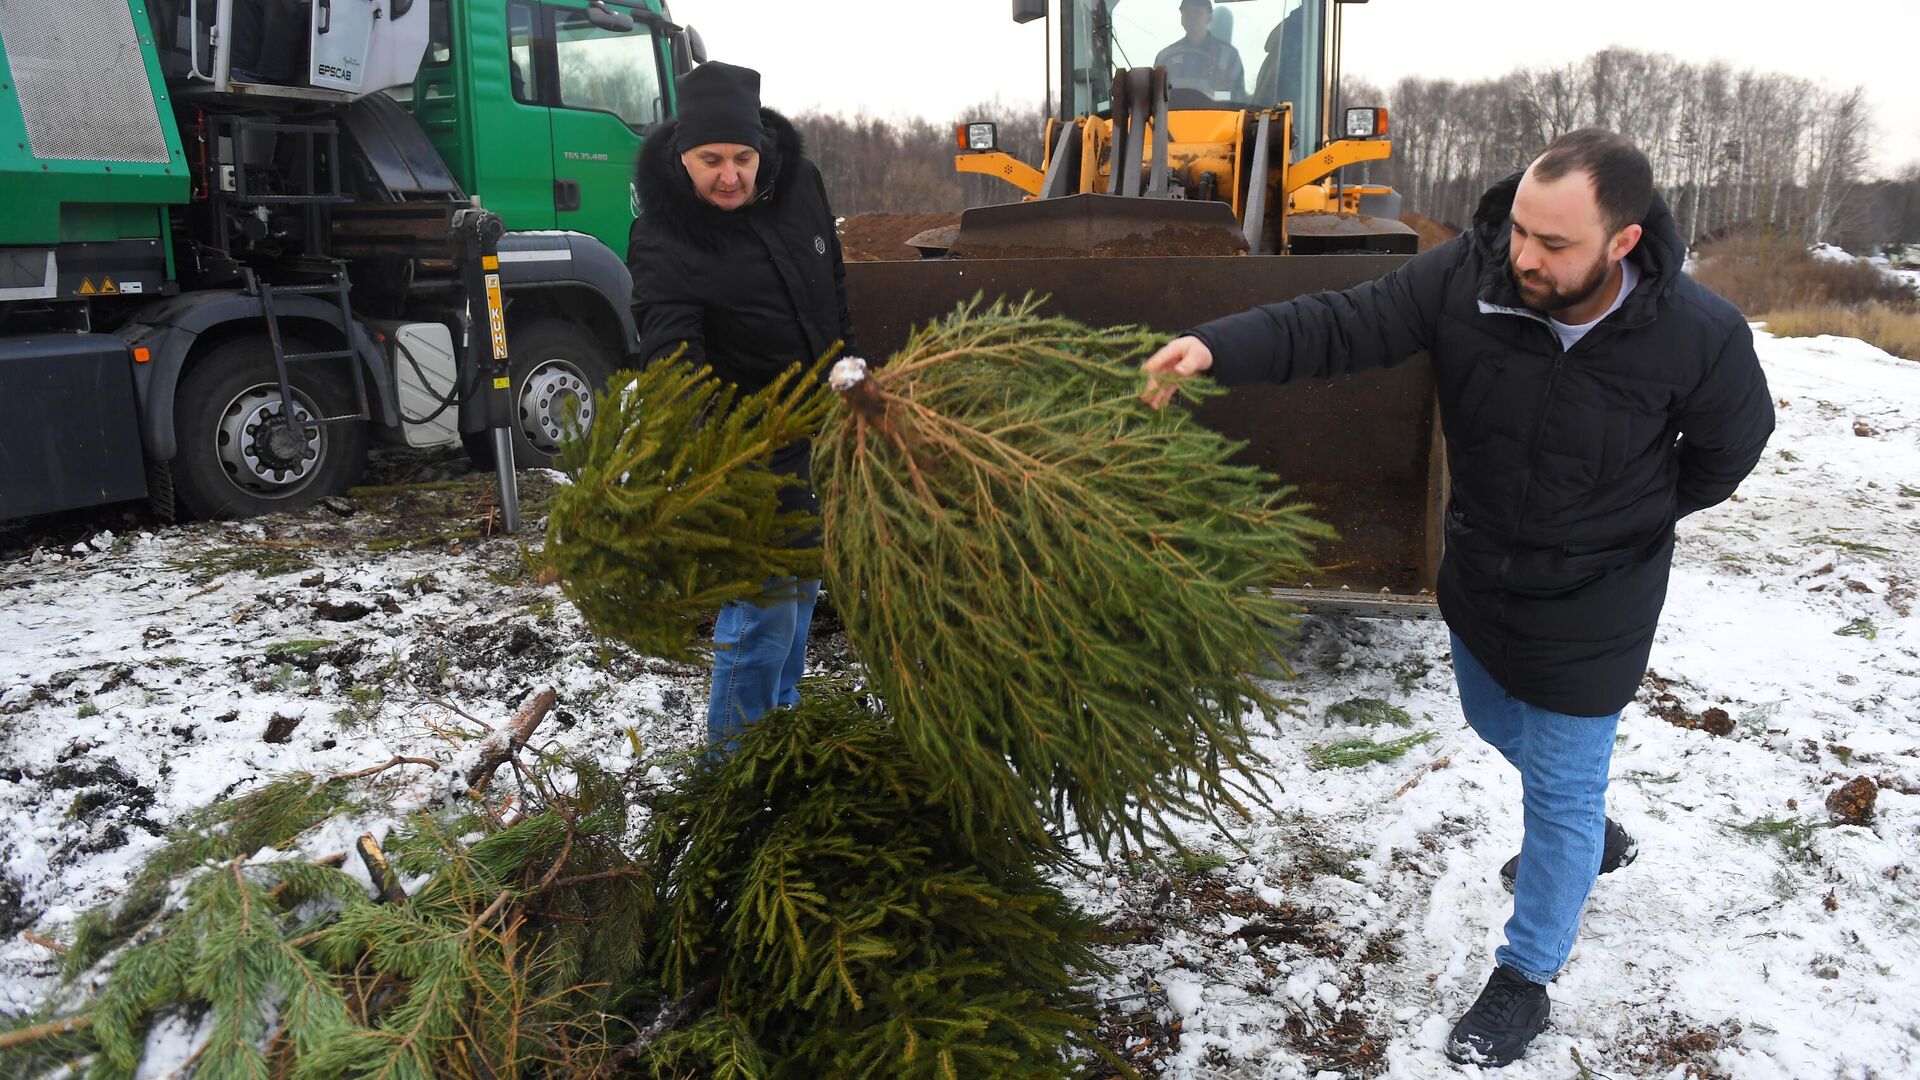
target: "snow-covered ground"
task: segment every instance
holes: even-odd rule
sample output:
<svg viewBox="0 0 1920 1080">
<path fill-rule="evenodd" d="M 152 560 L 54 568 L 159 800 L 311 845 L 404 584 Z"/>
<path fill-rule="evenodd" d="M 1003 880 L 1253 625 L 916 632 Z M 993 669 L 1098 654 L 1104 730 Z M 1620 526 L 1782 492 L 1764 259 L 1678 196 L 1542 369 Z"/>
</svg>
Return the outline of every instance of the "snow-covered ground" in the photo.
<svg viewBox="0 0 1920 1080">
<path fill-rule="evenodd" d="M 1920 1076 L 1920 637 L 1911 614 L 1920 564 L 1920 366 L 1847 339 L 1777 340 L 1756 335 L 1780 413 L 1778 434 L 1736 500 L 1683 522 L 1671 595 L 1647 684 L 1622 721 L 1609 809 L 1641 841 L 1638 862 L 1599 881 L 1573 959 L 1554 986 L 1552 1026 L 1506 1077 L 1886 1078 Z M 471 484 L 414 498 L 371 494 L 292 517 L 82 536 L 0 562 L 0 1014 L 31 1009 L 51 988 L 51 953 L 20 932 L 57 941 L 80 912 L 111 897 L 181 814 L 291 769 L 334 774 L 417 753 L 451 759 L 481 723 L 499 724 L 534 686 L 555 685 L 561 702 L 540 737 L 619 765 L 700 738 L 704 673 L 598 646 L 556 588 L 538 583 L 523 554 L 538 536 L 484 537 Z M 1067 882 L 1073 897 L 1104 920 L 1114 973 L 1097 984 L 1113 1041 L 1166 1077 L 1451 1076 L 1442 1037 L 1484 982 L 1509 904 L 1496 872 L 1520 841 L 1517 779 L 1461 722 L 1441 624 L 1312 618 L 1296 658 L 1298 715 L 1267 737 L 1273 805 L 1220 834 L 1195 826 L 1172 873 L 1130 861 L 1092 867 Z M 1398 760 L 1355 768 L 1310 768 L 1309 749 L 1356 735 L 1384 739 L 1433 734 Z M 1861 775 L 1877 787 L 1877 811 L 1865 825 L 1829 825 L 1826 796 Z M 827 662 L 845 651 L 830 625 L 818 640 Z"/>
<path fill-rule="evenodd" d="M 1920 270 L 1903 268 L 1895 265 L 1884 255 L 1856 256 L 1832 244 L 1820 243 L 1812 246 L 1810 250 L 1816 260 L 1830 262 L 1865 262 L 1879 270 L 1883 275 L 1906 286 L 1916 294 L 1920 294 Z"/>
</svg>

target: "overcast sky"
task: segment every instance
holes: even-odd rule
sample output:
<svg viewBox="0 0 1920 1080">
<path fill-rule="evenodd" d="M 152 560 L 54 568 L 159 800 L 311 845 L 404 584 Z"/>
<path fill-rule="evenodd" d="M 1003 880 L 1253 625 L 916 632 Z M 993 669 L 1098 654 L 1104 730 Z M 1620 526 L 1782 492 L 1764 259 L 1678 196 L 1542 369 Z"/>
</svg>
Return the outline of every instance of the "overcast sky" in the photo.
<svg viewBox="0 0 1920 1080">
<path fill-rule="evenodd" d="M 1714 61 L 1811 78 L 1835 89 L 1866 88 L 1882 138 L 1875 165 L 1887 173 L 1920 161 L 1920 4 L 1913 0 L 1837 0 L 1827 3 L 1746 0 L 1603 0 L 1575 5 L 1528 0 L 1373 0 L 1347 6 L 1345 60 L 1348 72 L 1386 87 L 1404 74 L 1465 79 L 1501 76 L 1515 67 L 1566 64 L 1609 45 L 1670 53 L 1694 63 Z M 1039 101 L 1045 85 L 1043 23 L 1013 24 L 1008 0 L 669 0 L 676 20 L 699 29 L 712 57 L 761 69 L 765 103 L 795 113 L 816 106 L 833 111 L 954 119 L 968 106 L 997 96 L 1009 102 Z"/>
</svg>

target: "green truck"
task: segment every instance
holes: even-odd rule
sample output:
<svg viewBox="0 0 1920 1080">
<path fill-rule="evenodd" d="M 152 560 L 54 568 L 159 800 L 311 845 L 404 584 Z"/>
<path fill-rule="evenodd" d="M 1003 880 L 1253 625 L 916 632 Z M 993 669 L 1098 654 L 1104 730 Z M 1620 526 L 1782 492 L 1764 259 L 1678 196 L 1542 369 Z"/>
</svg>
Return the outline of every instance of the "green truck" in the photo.
<svg viewBox="0 0 1920 1080">
<path fill-rule="evenodd" d="M 625 362 L 636 344 L 623 253 L 635 211 L 630 170 L 645 128 L 672 113 L 672 74 L 704 58 L 697 34 L 674 23 L 660 0 L 0 0 L 0 303 L 0 520 L 145 497 L 165 515 L 241 516 L 300 506 L 354 483 L 375 438 L 418 446 L 464 443 L 477 461 L 502 467 L 546 463 L 567 426 L 591 422 L 591 390 Z"/>
</svg>

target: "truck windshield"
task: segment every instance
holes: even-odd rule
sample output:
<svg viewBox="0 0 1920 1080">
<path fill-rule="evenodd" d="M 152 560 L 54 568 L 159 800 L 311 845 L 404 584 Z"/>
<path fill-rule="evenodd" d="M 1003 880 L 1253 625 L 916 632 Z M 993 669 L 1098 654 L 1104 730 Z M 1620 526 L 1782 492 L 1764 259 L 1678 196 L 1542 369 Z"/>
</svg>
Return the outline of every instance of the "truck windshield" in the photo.
<svg viewBox="0 0 1920 1080">
<path fill-rule="evenodd" d="M 1325 0 L 1093 0 L 1069 0 L 1072 58 L 1068 99 L 1078 113 L 1109 110 L 1113 71 L 1133 67 L 1165 66 L 1170 74 L 1169 105 L 1174 108 L 1264 108 L 1290 101 L 1296 110 L 1294 130 L 1319 138 L 1325 44 Z"/>
</svg>

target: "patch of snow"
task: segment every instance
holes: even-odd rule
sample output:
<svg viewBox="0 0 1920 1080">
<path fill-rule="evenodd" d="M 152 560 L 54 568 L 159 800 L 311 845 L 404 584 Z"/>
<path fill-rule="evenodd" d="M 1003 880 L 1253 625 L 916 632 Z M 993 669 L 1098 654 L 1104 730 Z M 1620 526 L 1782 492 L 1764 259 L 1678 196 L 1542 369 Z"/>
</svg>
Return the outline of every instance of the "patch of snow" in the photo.
<svg viewBox="0 0 1920 1080">
<path fill-rule="evenodd" d="M 1554 984 L 1551 1026 L 1502 1080 L 1557 1080 L 1587 1070 L 1621 1080 L 1682 1075 L 1686 1065 L 1657 1065 L 1656 1047 L 1688 1039 L 1693 1067 L 1737 1080 L 1920 1075 L 1920 727 L 1920 631 L 1912 617 L 1920 578 L 1920 366 L 1848 338 L 1781 339 L 1756 331 L 1780 427 L 1736 499 L 1681 522 L 1670 592 L 1645 691 L 1622 715 L 1608 809 L 1640 842 L 1639 860 L 1596 884 L 1572 959 Z M 18 894 L 19 928 L 60 940 L 83 911 L 117 897 L 164 830 L 191 811 L 296 770 L 329 776 L 405 756 L 434 757 L 443 767 L 398 766 L 373 779 L 393 808 L 329 823 L 278 859 L 349 851 L 361 832 L 384 840 L 402 816 L 453 786 L 473 744 L 535 686 L 554 685 L 560 704 L 535 736 L 540 749 L 590 754 L 612 770 L 637 766 L 630 730 L 649 753 L 696 745 L 703 736 L 705 672 L 602 649 L 558 590 L 525 580 L 520 539 L 473 540 L 460 551 L 310 548 L 323 584 L 233 571 L 196 584 L 181 566 L 242 541 L 287 541 L 289 525 L 277 520 L 178 527 L 0 561 L 8 624 L 0 648 L 0 883 Z M 1074 903 L 1117 929 L 1089 986 L 1104 1010 L 1175 1034 L 1152 1066 L 1162 1077 L 1312 1077 L 1330 1065 L 1296 1040 L 1364 1031 L 1382 1076 L 1460 1076 L 1442 1054 L 1449 1026 L 1483 987 L 1512 905 L 1496 871 L 1520 843 L 1520 795 L 1513 771 L 1462 722 L 1442 624 L 1313 616 L 1291 660 L 1300 677 L 1272 688 L 1300 705 L 1261 733 L 1269 806 L 1181 827 L 1188 849 L 1226 855 L 1225 869 L 1180 877 L 1076 849 L 1087 870 L 1059 878 Z M 13 933 L 0 944 L 0 1012 L 31 1011 L 55 988 L 49 953 Z M 1436 735 L 1398 760 L 1351 769 L 1310 769 L 1308 749 L 1359 733 L 1383 739 L 1418 730 Z M 1355 730 L 1325 720 L 1330 706 L 1362 696 L 1405 709 L 1413 729 Z M 1864 825 L 1829 825 L 1825 795 L 1857 775 L 1879 784 L 1876 815 Z M 310 670 L 266 659 L 269 645 L 330 640 Z M 351 623 L 319 620 L 314 600 L 371 606 Z M 1675 725 L 1713 709 L 1728 715 L 1729 735 Z M 171 1026 L 155 1034 L 178 1052 L 197 1035 Z M 283 743 L 263 740 L 275 717 L 297 722 Z M 357 857 L 343 868 L 371 888 Z"/>
</svg>

